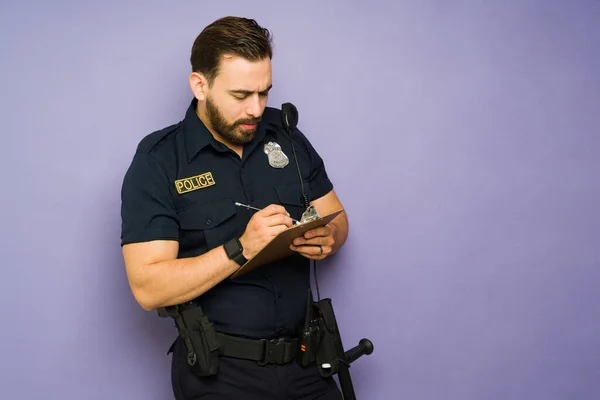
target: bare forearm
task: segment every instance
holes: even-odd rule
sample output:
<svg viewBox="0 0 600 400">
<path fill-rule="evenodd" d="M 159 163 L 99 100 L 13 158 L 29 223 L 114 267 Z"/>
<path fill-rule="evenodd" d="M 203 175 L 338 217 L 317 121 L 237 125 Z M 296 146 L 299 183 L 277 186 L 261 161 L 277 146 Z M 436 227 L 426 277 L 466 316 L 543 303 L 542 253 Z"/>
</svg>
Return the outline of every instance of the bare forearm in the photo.
<svg viewBox="0 0 600 400">
<path fill-rule="evenodd" d="M 333 227 L 334 244 L 332 247 L 332 254 L 337 252 L 344 244 L 347 240 L 349 228 L 347 216 L 345 212 L 343 212 L 328 224 Z"/>
<path fill-rule="evenodd" d="M 222 247 L 218 247 L 198 257 L 167 260 L 149 264 L 143 266 L 143 272 L 139 273 L 140 278 L 135 283 L 134 295 L 143 308 L 148 310 L 181 303 L 194 299 L 207 291 L 229 276 L 239 268 L 238 264 L 228 258 Z"/>
</svg>

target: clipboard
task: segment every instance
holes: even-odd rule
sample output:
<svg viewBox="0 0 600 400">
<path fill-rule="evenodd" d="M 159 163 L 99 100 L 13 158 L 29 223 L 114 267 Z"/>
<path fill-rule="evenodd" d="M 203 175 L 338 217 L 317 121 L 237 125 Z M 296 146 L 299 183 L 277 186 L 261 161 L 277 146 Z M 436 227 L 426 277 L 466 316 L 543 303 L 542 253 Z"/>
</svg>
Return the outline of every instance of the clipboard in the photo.
<svg viewBox="0 0 600 400">
<path fill-rule="evenodd" d="M 286 257 L 295 253 L 289 247 L 295 239 L 301 236 L 306 232 L 313 229 L 327 224 L 345 210 L 341 209 L 311 221 L 295 225 L 283 231 L 276 236 L 261 249 L 257 254 L 238 269 L 235 273 L 230 276 L 230 279 L 233 279 L 251 271 L 261 266 Z"/>
</svg>

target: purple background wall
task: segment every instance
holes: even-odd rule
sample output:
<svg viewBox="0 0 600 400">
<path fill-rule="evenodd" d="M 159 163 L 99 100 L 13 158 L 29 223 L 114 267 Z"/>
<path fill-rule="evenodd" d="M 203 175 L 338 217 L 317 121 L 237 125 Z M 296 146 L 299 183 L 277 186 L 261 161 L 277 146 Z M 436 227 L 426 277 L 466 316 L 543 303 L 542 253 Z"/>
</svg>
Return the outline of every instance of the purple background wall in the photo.
<svg viewBox="0 0 600 400">
<path fill-rule="evenodd" d="M 129 291 L 119 248 L 121 179 L 138 141 L 146 134 L 181 118 L 190 99 L 187 81 L 189 48 L 202 27 L 224 14 L 252 16 L 275 32 L 274 91 L 268 103 L 294 102 L 300 110 L 301 127 L 322 155 L 350 216 L 351 233 L 344 251 L 320 267 L 321 295 L 333 298 L 347 348 L 365 336 L 375 341 L 376 353 L 357 362 L 352 369 L 359 399 L 600 399 L 600 72 L 600 2 L 592 0 L 560 1 L 467 1 L 361 2 L 189 1 L 83 2 L 58 0 L 3 2 L 0 8 L 1 217 L 0 399 L 171 399 L 167 348 L 175 333 L 172 323 L 139 309 Z"/>
</svg>

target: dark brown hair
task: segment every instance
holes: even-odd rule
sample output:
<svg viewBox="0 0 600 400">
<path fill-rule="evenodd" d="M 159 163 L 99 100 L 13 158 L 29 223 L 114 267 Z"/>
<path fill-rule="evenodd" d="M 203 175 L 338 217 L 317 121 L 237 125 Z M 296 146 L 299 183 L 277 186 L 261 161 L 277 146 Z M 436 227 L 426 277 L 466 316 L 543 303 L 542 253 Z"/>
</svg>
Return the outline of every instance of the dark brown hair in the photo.
<svg viewBox="0 0 600 400">
<path fill-rule="evenodd" d="M 268 29 L 261 27 L 255 20 L 246 18 L 229 16 L 218 19 L 203 29 L 195 40 L 192 48 L 190 60 L 193 72 L 202 73 L 211 84 L 218 72 L 222 55 L 235 55 L 251 61 L 261 60 L 267 57 L 272 58 L 272 36 Z"/>
</svg>

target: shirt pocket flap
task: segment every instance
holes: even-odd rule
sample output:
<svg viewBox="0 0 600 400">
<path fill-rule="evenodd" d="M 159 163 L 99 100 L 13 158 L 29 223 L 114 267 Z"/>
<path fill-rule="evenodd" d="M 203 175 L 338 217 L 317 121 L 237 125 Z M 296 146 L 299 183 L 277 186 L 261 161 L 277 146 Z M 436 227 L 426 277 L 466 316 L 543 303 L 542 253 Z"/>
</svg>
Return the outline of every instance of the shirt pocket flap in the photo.
<svg viewBox="0 0 600 400">
<path fill-rule="evenodd" d="M 179 216 L 180 226 L 182 230 L 208 230 L 218 226 L 235 215 L 237 210 L 233 201 L 229 199 L 208 203 L 195 205 L 187 208 L 179 212 Z"/>
<path fill-rule="evenodd" d="M 304 203 L 301 186 L 299 182 L 298 183 L 279 185 L 274 186 L 276 192 L 281 203 L 282 204 L 303 207 Z M 305 181 L 304 186 L 304 190 L 307 191 L 308 185 Z"/>
</svg>

